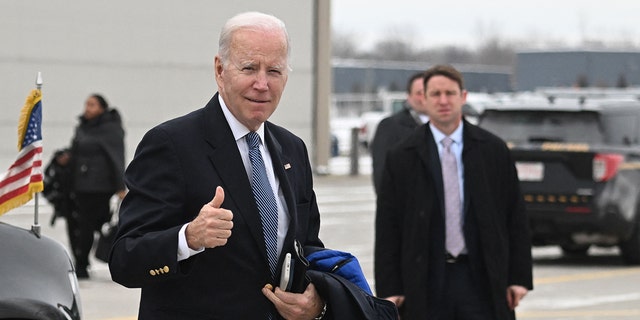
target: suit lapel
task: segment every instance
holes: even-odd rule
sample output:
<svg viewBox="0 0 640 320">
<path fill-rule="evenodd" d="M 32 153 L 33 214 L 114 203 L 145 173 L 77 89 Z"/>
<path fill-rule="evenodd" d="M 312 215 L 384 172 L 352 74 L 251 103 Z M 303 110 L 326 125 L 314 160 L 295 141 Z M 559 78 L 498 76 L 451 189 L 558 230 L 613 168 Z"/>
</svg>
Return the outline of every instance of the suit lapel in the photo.
<svg viewBox="0 0 640 320">
<path fill-rule="evenodd" d="M 231 201 L 238 210 L 233 213 L 239 215 L 247 225 L 257 245 L 263 253 L 266 262 L 266 248 L 259 214 L 245 168 L 233 135 L 219 104 L 217 93 L 205 109 L 204 126 L 205 138 L 211 149 L 202 151 L 207 153 L 212 165 L 222 181 L 223 187 L 225 190 L 225 202 Z"/>
</svg>

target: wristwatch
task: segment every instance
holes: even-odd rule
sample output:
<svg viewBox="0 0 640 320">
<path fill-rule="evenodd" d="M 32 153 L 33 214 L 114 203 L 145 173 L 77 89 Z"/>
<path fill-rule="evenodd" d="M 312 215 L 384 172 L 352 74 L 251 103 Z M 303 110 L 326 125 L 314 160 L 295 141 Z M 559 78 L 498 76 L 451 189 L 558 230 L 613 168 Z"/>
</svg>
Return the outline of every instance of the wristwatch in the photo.
<svg viewBox="0 0 640 320">
<path fill-rule="evenodd" d="M 327 303 L 325 302 L 323 306 L 323 308 L 320 314 L 313 319 L 314 320 L 319 320 L 323 319 L 326 313 L 327 309 Z"/>
</svg>

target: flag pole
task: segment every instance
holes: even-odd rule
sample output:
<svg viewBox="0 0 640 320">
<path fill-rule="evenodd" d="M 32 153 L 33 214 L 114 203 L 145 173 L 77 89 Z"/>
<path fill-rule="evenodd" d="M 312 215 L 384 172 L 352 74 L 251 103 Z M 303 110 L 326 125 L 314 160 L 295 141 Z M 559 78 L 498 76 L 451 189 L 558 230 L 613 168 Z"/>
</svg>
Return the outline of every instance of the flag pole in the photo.
<svg viewBox="0 0 640 320">
<path fill-rule="evenodd" d="M 41 234 L 41 227 L 39 224 L 39 192 L 34 193 L 34 224 L 33 224 L 31 229 L 34 234 L 39 238 L 40 238 Z M 36 81 L 35 80 L 36 88 L 37 90 L 41 90 L 43 82 L 42 76 L 40 70 L 37 74 Z"/>
</svg>

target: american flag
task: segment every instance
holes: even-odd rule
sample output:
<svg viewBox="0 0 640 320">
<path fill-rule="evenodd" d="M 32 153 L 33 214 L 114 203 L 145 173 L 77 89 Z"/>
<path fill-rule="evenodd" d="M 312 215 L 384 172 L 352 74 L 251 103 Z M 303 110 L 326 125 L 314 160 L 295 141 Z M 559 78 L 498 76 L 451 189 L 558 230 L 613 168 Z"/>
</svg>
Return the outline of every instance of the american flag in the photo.
<svg viewBox="0 0 640 320">
<path fill-rule="evenodd" d="M 11 166 L 7 172 L 0 176 L 0 215 L 1 215 L 12 209 L 20 206 L 26 203 L 32 199 L 34 193 L 43 191 L 42 156 L 42 133 L 41 129 L 42 115 L 41 92 L 39 89 L 33 89 L 27 98 L 25 104 L 22 109 L 18 126 L 18 152 L 17 159 Z"/>
</svg>

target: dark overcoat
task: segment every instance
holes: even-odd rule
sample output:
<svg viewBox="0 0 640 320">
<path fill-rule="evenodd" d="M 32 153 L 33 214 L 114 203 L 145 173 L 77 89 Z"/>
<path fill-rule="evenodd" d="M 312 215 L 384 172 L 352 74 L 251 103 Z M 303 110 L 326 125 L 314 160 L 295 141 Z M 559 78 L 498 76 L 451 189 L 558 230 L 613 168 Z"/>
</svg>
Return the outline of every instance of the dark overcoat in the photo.
<svg viewBox="0 0 640 320">
<path fill-rule="evenodd" d="M 123 174 L 125 167 L 125 153 L 124 140 L 125 132 L 122 126 L 122 120 L 118 111 L 112 107 L 93 119 L 88 120 L 80 116 L 71 145 L 71 164 L 73 180 L 73 188 L 76 192 L 89 193 L 114 193 L 119 190 L 124 190 Z"/>
<path fill-rule="evenodd" d="M 377 296 L 406 295 L 403 311 L 403 319 L 428 319 L 430 314 L 441 302 L 445 276 L 444 204 L 442 175 L 437 147 L 429 126 L 425 124 L 416 129 L 412 135 L 389 151 L 377 203 L 375 258 L 375 273 Z M 473 276 L 491 299 L 497 319 L 513 319 L 515 314 L 507 308 L 506 291 L 509 285 L 519 285 L 532 289 L 532 267 L 530 234 L 514 163 L 507 146 L 502 140 L 485 130 L 464 121 L 462 159 L 464 167 L 464 232 Z"/>
<path fill-rule="evenodd" d="M 415 128 L 421 125 L 413 115 L 409 106 L 405 106 L 403 109 L 388 117 L 383 119 L 378 126 L 374 138 L 371 143 L 370 147 L 372 162 L 372 174 L 375 192 L 379 192 L 386 154 L 390 148 L 411 134 Z"/>
</svg>

